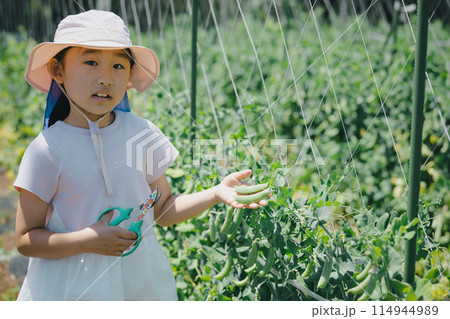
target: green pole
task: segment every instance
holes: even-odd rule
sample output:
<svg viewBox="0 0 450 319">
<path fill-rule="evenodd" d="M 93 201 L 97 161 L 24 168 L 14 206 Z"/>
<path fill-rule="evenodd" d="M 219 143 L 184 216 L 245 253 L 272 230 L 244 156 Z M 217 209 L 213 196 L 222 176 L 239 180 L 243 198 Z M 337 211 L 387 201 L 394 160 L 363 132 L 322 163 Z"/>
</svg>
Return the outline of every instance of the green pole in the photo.
<svg viewBox="0 0 450 319">
<path fill-rule="evenodd" d="M 191 55 L 191 138 L 190 136 L 191 142 L 191 158 L 193 158 L 193 141 L 195 138 L 196 128 L 195 130 L 196 116 L 196 93 L 197 55 L 197 27 L 198 5 L 198 0 L 193 0 L 192 17 L 192 32 Z"/>
<path fill-rule="evenodd" d="M 425 93 L 425 75 L 427 51 L 428 18 L 429 12 L 429 0 L 418 0 L 418 14 L 417 37 L 415 60 L 414 81 L 415 86 L 413 96 L 413 108 L 411 132 L 411 149 L 409 175 L 409 187 L 408 210 L 407 215 L 410 222 L 418 216 L 418 205 L 420 186 L 421 155 L 422 139 L 422 133 L 424 117 L 423 113 Z M 416 253 L 416 235 L 406 242 L 405 261 L 404 277 L 405 281 L 411 284 L 414 282 Z"/>
</svg>

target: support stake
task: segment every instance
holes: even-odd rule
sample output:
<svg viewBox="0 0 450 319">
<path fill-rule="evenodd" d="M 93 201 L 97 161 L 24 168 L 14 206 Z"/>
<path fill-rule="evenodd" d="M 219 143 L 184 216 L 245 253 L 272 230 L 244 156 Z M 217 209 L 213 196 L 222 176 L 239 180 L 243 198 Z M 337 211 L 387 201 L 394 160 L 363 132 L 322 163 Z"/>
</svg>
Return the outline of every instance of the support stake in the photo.
<svg viewBox="0 0 450 319">
<path fill-rule="evenodd" d="M 197 55 L 197 27 L 198 5 L 198 0 L 193 0 L 192 17 L 192 32 L 191 55 L 191 134 L 190 138 L 191 142 L 191 158 L 193 158 L 193 151 L 194 153 L 193 145 L 193 141 L 195 138 L 196 128 L 195 130 L 196 116 L 196 93 Z"/>
<path fill-rule="evenodd" d="M 408 221 L 411 221 L 417 217 L 418 213 L 418 205 L 420 186 L 421 155 L 422 139 L 422 133 L 424 117 L 423 113 L 425 93 L 425 75 L 427 51 L 428 18 L 429 12 L 429 0 L 418 0 L 418 13 L 417 36 L 414 77 L 413 110 L 411 132 L 411 150 L 409 174 L 409 186 L 408 209 L 407 213 Z M 416 243 L 417 235 L 406 242 L 405 259 L 404 280 L 413 285 L 415 273 L 416 251 Z"/>
</svg>

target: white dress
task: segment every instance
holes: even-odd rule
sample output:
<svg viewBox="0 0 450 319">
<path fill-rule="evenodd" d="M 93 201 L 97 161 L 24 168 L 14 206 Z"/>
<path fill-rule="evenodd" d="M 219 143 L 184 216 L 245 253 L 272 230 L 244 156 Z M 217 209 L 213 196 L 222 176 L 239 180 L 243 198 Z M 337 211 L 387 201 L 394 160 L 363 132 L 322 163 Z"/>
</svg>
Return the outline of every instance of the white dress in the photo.
<svg viewBox="0 0 450 319">
<path fill-rule="evenodd" d="M 108 197 L 89 130 L 72 126 L 60 121 L 39 134 L 26 150 L 20 166 L 18 176 L 14 184 L 17 190 L 26 189 L 48 203 L 52 209 L 46 228 L 55 232 L 71 232 L 80 230 L 96 222 L 102 212 L 110 206 L 136 207 L 143 203 L 152 192 L 148 184 L 158 179 L 177 157 L 178 151 L 154 124 L 131 113 L 115 111 L 115 119 L 112 124 L 100 130 L 106 167 L 113 187 L 114 197 Z M 154 233 L 153 208 L 144 216 L 142 229 L 143 238 L 138 248 L 131 254 L 125 257 L 114 257 L 88 253 L 57 259 L 30 258 L 28 271 L 17 300 L 177 300 L 176 286 L 171 267 Z M 126 228 L 137 217 L 132 215 L 129 219 L 119 226 Z"/>
</svg>

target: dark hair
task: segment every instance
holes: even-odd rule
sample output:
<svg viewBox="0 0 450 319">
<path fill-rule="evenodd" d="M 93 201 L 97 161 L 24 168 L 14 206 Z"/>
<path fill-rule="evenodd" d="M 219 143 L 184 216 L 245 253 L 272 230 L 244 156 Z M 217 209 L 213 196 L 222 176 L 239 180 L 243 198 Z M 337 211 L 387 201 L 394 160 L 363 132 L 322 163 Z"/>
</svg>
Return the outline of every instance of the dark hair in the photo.
<svg viewBox="0 0 450 319">
<path fill-rule="evenodd" d="M 56 103 L 50 115 L 49 119 L 48 128 L 60 120 L 62 121 L 70 114 L 70 104 L 65 94 L 62 94 Z M 58 62 L 63 63 L 65 57 L 68 51 L 71 47 L 67 47 L 56 54 L 54 57 Z M 132 54 L 131 49 L 127 48 L 126 47 L 126 51 L 129 57 L 130 67 L 132 69 L 135 63 Z"/>
<path fill-rule="evenodd" d="M 123 49 L 128 53 L 128 56 L 130 64 L 130 69 L 132 69 L 135 64 L 135 62 L 132 52 L 130 48 L 125 48 L 127 49 Z"/>
<path fill-rule="evenodd" d="M 70 111 L 70 105 L 68 100 L 65 94 L 61 94 L 61 95 L 55 105 L 50 115 L 49 120 L 48 127 L 52 126 L 55 123 L 60 120 L 62 121 L 69 115 Z M 56 54 L 54 57 L 58 62 L 63 63 L 66 54 L 71 47 L 67 47 Z"/>
</svg>

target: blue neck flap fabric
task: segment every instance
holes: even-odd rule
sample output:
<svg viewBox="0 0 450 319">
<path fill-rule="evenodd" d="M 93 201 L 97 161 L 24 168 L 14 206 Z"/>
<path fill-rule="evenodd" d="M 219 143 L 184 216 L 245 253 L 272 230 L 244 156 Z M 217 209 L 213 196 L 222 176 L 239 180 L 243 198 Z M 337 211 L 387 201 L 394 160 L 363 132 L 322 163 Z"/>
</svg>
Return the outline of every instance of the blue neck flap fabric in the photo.
<svg viewBox="0 0 450 319">
<path fill-rule="evenodd" d="M 58 100 L 63 93 L 60 88 L 53 79 L 47 96 L 45 112 L 44 113 L 44 120 L 43 131 L 48 127 L 50 116 Z M 130 112 L 130 107 L 127 92 L 126 90 L 124 97 L 114 109 L 119 111 L 126 112 Z"/>
</svg>

